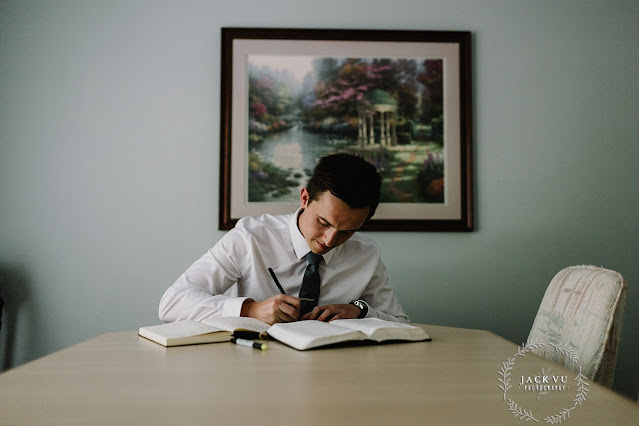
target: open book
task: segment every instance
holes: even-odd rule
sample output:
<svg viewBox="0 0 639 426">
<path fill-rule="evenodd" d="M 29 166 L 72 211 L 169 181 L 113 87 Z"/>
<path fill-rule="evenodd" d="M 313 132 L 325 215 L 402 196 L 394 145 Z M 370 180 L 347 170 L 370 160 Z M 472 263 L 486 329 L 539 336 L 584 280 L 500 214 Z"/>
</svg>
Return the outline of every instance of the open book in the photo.
<svg viewBox="0 0 639 426">
<path fill-rule="evenodd" d="M 431 340 L 429 336 L 422 328 L 402 323 L 387 321 L 375 318 L 366 318 L 362 319 L 351 319 L 335 320 L 328 323 L 319 321 L 301 321 L 289 323 L 279 323 L 272 326 L 268 329 L 268 334 L 277 340 L 299 350 L 304 350 L 327 345 L 352 341 L 362 341 L 366 340 L 378 342 L 398 340 L 399 341 L 427 341 Z"/>
<path fill-rule="evenodd" d="M 257 335 L 262 333 L 263 337 L 270 326 L 270 325 L 253 318 L 243 317 L 213 317 L 201 321 L 189 320 L 184 320 L 152 326 L 141 327 L 138 332 L 139 335 L 167 347 L 184 345 L 208 343 L 223 342 L 229 341 L 234 333 L 243 332 L 252 332 Z"/>
<path fill-rule="evenodd" d="M 318 321 L 302 321 L 287 323 L 279 323 L 272 326 L 253 318 L 237 317 L 216 317 L 200 321 L 185 320 L 166 324 L 140 328 L 139 335 L 165 346 L 171 346 L 229 341 L 233 333 L 242 332 L 266 333 L 273 338 L 298 350 L 304 350 L 343 342 L 368 340 L 377 342 L 390 341 L 426 341 L 431 339 L 422 328 L 406 324 L 387 321 L 375 318 L 335 320 L 329 323 Z"/>
</svg>

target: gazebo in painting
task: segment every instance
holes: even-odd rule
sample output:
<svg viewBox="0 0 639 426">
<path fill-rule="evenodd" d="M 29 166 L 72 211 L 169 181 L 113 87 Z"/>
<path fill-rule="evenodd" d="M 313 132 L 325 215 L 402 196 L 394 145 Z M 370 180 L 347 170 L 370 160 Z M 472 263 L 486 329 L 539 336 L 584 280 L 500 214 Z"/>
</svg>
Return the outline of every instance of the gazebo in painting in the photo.
<svg viewBox="0 0 639 426">
<path fill-rule="evenodd" d="M 376 144 L 375 127 L 375 123 L 376 117 L 379 121 L 379 146 L 384 147 L 397 145 L 396 123 L 397 101 L 388 93 L 379 89 L 375 89 L 366 93 L 364 100 L 358 105 L 358 143 L 362 148 L 371 147 Z"/>
</svg>

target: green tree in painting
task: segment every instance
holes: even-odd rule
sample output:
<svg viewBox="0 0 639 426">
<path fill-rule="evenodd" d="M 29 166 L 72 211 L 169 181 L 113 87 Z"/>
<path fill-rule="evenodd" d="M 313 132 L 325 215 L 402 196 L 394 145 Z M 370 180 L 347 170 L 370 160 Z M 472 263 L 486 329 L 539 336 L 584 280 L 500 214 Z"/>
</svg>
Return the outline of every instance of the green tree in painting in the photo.
<svg viewBox="0 0 639 426">
<path fill-rule="evenodd" d="M 285 115 L 290 113 L 293 105 L 293 101 L 289 86 L 284 82 L 277 79 L 271 76 L 265 71 L 257 73 L 253 70 L 249 74 L 249 144 L 258 143 L 262 141 L 264 134 L 285 129 L 290 127 L 290 122 L 285 119 Z"/>
<path fill-rule="evenodd" d="M 443 60 L 429 60 L 423 61 L 423 72 L 419 74 L 418 81 L 422 84 L 424 88 L 422 92 L 422 110 L 421 119 L 423 123 L 430 123 L 432 130 L 432 136 L 433 140 L 439 143 L 443 143 Z"/>
</svg>

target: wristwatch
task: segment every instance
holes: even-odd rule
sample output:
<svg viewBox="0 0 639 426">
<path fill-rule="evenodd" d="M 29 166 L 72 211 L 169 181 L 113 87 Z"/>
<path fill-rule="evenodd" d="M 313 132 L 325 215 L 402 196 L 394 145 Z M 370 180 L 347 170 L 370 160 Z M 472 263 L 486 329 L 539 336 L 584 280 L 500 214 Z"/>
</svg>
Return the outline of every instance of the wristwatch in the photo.
<svg viewBox="0 0 639 426">
<path fill-rule="evenodd" d="M 361 311 L 358 317 L 358 319 L 365 318 L 368 312 L 368 305 L 362 300 L 353 300 L 349 303 L 358 307 Z"/>
</svg>

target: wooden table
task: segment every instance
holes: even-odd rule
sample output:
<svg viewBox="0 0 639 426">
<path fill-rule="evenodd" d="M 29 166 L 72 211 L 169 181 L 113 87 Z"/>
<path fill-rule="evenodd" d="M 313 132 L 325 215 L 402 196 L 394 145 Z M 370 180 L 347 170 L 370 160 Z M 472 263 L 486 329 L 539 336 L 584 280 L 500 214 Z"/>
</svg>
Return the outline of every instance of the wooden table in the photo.
<svg viewBox="0 0 639 426">
<path fill-rule="evenodd" d="M 498 381 L 503 362 L 514 356 L 519 347 L 487 331 L 423 325 L 434 340 L 426 342 L 331 348 L 300 352 L 272 341 L 267 352 L 227 343 L 165 348 L 129 332 L 105 334 L 11 370 L 0 375 L 0 424 L 241 424 L 250 425 L 277 424 L 381 424 L 396 425 L 419 424 L 524 424 L 509 409 Z M 538 421 L 574 404 L 574 373 L 529 354 L 517 358 L 506 397 L 517 404 L 517 408 L 529 410 Z M 586 402 L 571 411 L 562 424 L 639 424 L 639 408 L 637 404 L 588 380 L 588 390 Z M 517 389 L 522 379 L 550 367 L 553 376 L 570 376 L 569 390 L 545 394 Z"/>
</svg>

